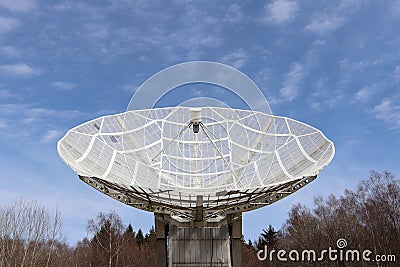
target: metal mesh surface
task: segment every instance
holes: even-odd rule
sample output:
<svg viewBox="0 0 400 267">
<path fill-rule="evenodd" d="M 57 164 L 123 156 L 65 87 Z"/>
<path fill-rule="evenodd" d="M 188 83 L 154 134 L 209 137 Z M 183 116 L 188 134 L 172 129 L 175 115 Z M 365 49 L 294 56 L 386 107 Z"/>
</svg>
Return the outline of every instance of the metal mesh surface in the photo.
<svg viewBox="0 0 400 267">
<path fill-rule="evenodd" d="M 194 133 L 193 125 L 191 125 L 190 108 L 184 107 L 173 107 L 144 110 L 136 110 L 114 115 L 101 117 L 82 124 L 70 130 L 58 143 L 58 151 L 62 159 L 81 176 L 93 177 L 107 184 L 115 185 L 120 188 L 142 192 L 171 205 L 190 206 L 196 195 L 203 195 L 205 204 L 217 201 L 218 206 L 228 198 L 226 192 L 261 192 L 280 185 L 306 177 L 315 176 L 331 161 L 334 155 L 334 145 L 317 129 L 292 119 L 245 110 L 238 110 L 226 108 L 206 107 L 201 109 L 201 125 L 198 133 Z"/>
</svg>

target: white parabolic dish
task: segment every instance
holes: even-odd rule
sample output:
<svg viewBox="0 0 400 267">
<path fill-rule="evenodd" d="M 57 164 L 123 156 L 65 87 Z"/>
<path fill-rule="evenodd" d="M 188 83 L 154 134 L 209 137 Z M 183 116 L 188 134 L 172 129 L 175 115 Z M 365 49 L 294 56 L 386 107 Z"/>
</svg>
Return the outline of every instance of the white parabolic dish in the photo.
<svg viewBox="0 0 400 267">
<path fill-rule="evenodd" d="M 83 180 L 97 189 L 126 204 L 146 210 L 174 215 L 182 213 L 181 219 L 193 219 L 189 211 L 199 205 L 198 197 L 202 197 L 202 205 L 212 218 L 228 214 L 238 209 L 244 211 L 264 206 L 295 191 L 304 184 L 314 179 L 319 172 L 332 160 L 335 151 L 333 143 L 325 137 L 322 132 L 301 122 L 291 119 L 248 110 L 243 110 L 215 107 L 205 107 L 198 109 L 183 107 L 173 107 L 129 111 L 119 114 L 101 117 L 82 124 L 70 130 L 58 143 L 58 151 L 61 157 L 79 176 Z"/>
</svg>

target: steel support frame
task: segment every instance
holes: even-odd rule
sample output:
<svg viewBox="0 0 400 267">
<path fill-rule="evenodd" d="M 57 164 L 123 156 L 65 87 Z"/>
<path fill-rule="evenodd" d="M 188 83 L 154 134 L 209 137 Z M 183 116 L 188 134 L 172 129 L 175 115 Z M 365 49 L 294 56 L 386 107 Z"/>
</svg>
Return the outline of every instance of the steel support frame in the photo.
<svg viewBox="0 0 400 267">
<path fill-rule="evenodd" d="M 236 214 L 232 214 L 228 219 L 229 223 L 228 225 L 229 237 L 230 249 L 229 247 L 230 259 L 230 267 L 242 267 L 242 217 L 241 212 Z M 168 237 L 169 221 L 165 214 L 158 213 L 154 213 L 155 223 L 156 240 L 157 252 L 157 267 L 166 267 L 170 266 L 168 259 Z"/>
</svg>

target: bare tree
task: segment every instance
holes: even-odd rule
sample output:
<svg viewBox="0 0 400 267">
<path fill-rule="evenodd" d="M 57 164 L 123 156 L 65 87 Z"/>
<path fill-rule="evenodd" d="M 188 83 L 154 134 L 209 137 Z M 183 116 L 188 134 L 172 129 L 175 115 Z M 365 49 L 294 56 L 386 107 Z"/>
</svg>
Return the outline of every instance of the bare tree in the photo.
<svg viewBox="0 0 400 267">
<path fill-rule="evenodd" d="M 79 267 L 77 266 L 81 267 L 92 266 L 90 258 L 90 241 L 86 238 L 82 239 L 84 240 L 78 242 L 75 247 L 74 252 L 73 260 L 74 262 L 74 266 Z"/>
<path fill-rule="evenodd" d="M 335 248 L 337 239 L 344 238 L 347 242 L 347 247 L 361 251 L 368 249 L 373 251 L 375 255 L 400 255 L 400 249 L 399 245 L 400 239 L 400 181 L 392 174 L 386 171 L 381 173 L 372 171 L 369 178 L 361 182 L 356 191 L 346 190 L 343 196 L 337 197 L 332 195 L 325 199 L 319 197 L 315 199 L 314 208 L 310 209 L 299 204 L 292 208 L 286 223 L 282 230 L 282 236 L 278 245 L 278 249 L 282 248 L 288 251 L 292 249 L 321 251 L 329 246 Z M 334 262 L 330 261 L 306 263 L 301 265 L 324 266 L 345 266 L 345 262 L 338 260 Z M 396 266 L 395 263 L 382 263 L 376 261 L 371 263 L 361 262 L 351 262 L 351 266 Z"/>
<path fill-rule="evenodd" d="M 26 202 L 22 199 L 17 199 L 10 205 L 1 207 L 0 210 L 0 266 L 54 266 L 57 256 L 57 250 L 61 252 L 60 248 L 67 249 L 67 246 L 59 246 L 64 243 L 64 239 L 61 230 L 61 217 L 58 210 L 52 213 L 50 213 L 42 206 L 35 202 Z"/>
<path fill-rule="evenodd" d="M 123 235 L 125 227 L 123 225 L 121 219 L 118 214 L 114 212 L 107 213 L 109 214 L 100 213 L 96 219 L 90 219 L 88 223 L 87 229 L 89 233 L 93 234 L 92 242 L 96 242 L 94 248 L 102 250 L 103 253 L 105 253 L 109 267 L 118 266 L 119 255 L 124 244 L 124 235 Z"/>
</svg>

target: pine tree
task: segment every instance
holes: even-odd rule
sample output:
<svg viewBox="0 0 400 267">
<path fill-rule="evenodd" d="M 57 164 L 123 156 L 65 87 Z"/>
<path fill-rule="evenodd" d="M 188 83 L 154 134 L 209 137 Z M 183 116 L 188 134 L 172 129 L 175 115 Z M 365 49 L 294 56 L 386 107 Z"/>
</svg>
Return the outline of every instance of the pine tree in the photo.
<svg viewBox="0 0 400 267">
<path fill-rule="evenodd" d="M 139 245 L 144 243 L 145 242 L 145 238 L 141 229 L 139 229 L 136 235 L 136 241 L 138 245 L 139 243 Z"/>
<path fill-rule="evenodd" d="M 268 248 L 273 249 L 276 247 L 276 236 L 278 232 L 271 226 L 273 225 L 269 225 L 268 229 L 263 229 L 263 231 L 261 234 L 261 235 L 256 243 L 256 246 L 258 250 L 260 250 L 264 249 L 265 244 Z"/>
</svg>

